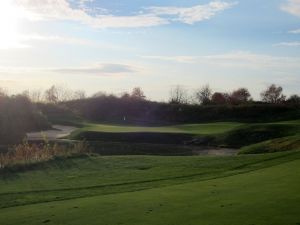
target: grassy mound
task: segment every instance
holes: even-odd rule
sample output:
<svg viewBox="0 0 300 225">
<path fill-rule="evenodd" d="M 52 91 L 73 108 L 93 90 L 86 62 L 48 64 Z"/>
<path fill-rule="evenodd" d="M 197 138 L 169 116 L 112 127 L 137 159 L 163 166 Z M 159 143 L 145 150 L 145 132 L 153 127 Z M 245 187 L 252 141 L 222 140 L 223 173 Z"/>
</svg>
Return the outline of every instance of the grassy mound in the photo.
<svg viewBox="0 0 300 225">
<path fill-rule="evenodd" d="M 228 132 L 218 137 L 218 143 L 222 145 L 233 147 L 240 147 L 249 145 L 277 138 L 293 135 L 299 131 L 299 126 L 292 124 L 256 124 L 252 125 L 246 125 Z"/>
<path fill-rule="evenodd" d="M 297 136 L 292 136 L 281 138 L 270 140 L 263 142 L 244 147 L 240 150 L 239 154 L 250 154 L 269 153 L 283 151 L 297 150 L 300 149 L 300 135 L 295 135 Z"/>
</svg>

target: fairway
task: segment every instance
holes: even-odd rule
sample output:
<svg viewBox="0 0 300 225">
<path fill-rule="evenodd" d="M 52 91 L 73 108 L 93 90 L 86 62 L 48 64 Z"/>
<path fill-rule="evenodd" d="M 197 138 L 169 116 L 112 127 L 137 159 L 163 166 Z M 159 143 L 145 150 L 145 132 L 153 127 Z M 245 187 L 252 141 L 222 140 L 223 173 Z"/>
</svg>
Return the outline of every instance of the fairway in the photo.
<svg viewBox="0 0 300 225">
<path fill-rule="evenodd" d="M 1 209 L 0 214 L 0 220 L 2 225 L 17 224 L 28 224 L 32 225 L 45 223 L 50 224 L 78 225 L 85 224 L 104 224 L 108 225 L 123 224 L 130 225 L 146 224 L 177 225 L 186 224 L 195 225 L 200 224 L 229 225 L 251 224 L 294 225 L 299 223 L 300 197 L 298 190 L 300 189 L 300 160 L 293 161 L 243 174 L 205 181 L 187 183 L 140 191 L 91 197 L 77 199 Z"/>
<path fill-rule="evenodd" d="M 9 172 L 1 175 L 0 196 L 1 203 L 0 216 L 0 225 L 19 224 L 33 225 L 38 224 L 104 224 L 108 225 L 123 224 L 188 224 L 192 225 L 201 224 L 226 224 L 230 225 L 251 224 L 278 224 L 294 225 L 299 222 L 300 198 L 299 192 L 300 186 L 300 151 L 292 152 L 230 157 L 157 157 L 151 156 L 87 157 L 64 160 L 57 160 L 40 165 L 37 169 L 31 168 L 24 172 Z"/>
</svg>

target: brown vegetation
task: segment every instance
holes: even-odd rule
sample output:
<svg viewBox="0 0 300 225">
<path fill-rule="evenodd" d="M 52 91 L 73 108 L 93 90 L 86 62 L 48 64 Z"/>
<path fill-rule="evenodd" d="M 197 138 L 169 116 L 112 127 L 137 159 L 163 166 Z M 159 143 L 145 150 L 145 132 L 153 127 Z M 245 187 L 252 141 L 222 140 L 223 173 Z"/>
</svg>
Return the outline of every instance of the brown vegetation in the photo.
<svg viewBox="0 0 300 225">
<path fill-rule="evenodd" d="M 1 169 L 21 164 L 29 164 L 38 162 L 47 161 L 55 158 L 56 157 L 67 157 L 77 155 L 81 155 L 86 154 L 90 152 L 88 145 L 84 142 L 78 142 L 70 146 L 61 145 L 55 144 L 51 145 L 46 140 L 45 142 L 36 144 L 37 143 L 30 144 L 26 141 L 21 144 L 14 146 L 13 149 L 5 153 L 0 153 L 0 169 Z"/>
</svg>

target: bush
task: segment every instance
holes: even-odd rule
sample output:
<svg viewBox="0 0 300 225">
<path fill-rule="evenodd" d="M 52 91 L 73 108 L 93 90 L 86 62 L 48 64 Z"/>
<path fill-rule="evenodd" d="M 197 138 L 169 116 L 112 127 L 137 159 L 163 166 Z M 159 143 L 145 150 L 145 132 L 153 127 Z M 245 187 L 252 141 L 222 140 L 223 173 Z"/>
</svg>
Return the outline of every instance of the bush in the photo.
<svg viewBox="0 0 300 225">
<path fill-rule="evenodd" d="M 0 144 L 14 144 L 20 142 L 25 136 L 26 132 L 39 130 L 51 127 L 46 118 L 42 113 L 38 111 L 34 104 L 30 102 L 28 98 L 24 96 L 19 95 L 10 97 L 6 96 L 0 96 Z"/>
</svg>

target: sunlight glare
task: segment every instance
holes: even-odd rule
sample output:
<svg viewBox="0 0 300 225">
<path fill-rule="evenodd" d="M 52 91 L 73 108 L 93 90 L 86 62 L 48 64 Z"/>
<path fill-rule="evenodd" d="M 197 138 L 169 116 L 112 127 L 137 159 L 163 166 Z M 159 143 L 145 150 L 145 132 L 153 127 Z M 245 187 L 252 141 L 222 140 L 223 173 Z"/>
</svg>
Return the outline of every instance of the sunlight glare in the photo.
<svg viewBox="0 0 300 225">
<path fill-rule="evenodd" d="M 0 49 L 18 48 L 27 47 L 21 43 L 20 42 L 20 36 L 18 32 L 18 25 L 21 18 L 21 10 L 14 5 L 11 0 L 1 0 L 0 3 Z"/>
</svg>

